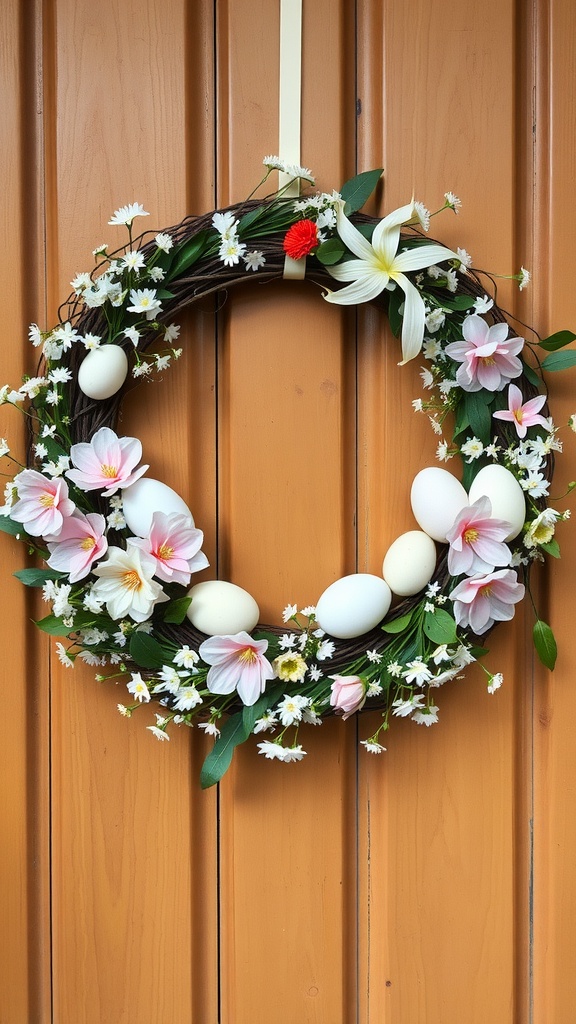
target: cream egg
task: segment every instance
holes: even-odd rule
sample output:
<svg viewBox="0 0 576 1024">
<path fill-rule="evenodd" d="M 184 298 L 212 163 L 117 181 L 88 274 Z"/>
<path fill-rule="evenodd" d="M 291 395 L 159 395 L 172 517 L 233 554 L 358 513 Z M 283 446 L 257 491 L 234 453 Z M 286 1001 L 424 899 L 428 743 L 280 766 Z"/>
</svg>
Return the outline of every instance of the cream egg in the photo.
<svg viewBox="0 0 576 1024">
<path fill-rule="evenodd" d="M 389 586 L 381 577 L 361 573 L 346 576 L 335 581 L 324 591 L 316 605 L 316 616 L 319 626 L 333 637 L 347 639 L 362 635 L 375 627 L 386 615 L 390 607 L 392 595 Z"/>
<path fill-rule="evenodd" d="M 485 496 L 489 498 L 492 506 L 492 517 L 503 520 L 511 524 L 511 529 L 505 539 L 509 541 L 518 536 L 522 529 L 526 518 L 526 507 L 524 493 L 516 477 L 502 465 L 490 465 L 481 469 L 473 481 L 469 493 L 469 499 L 470 505 L 479 498 Z"/>
<path fill-rule="evenodd" d="M 413 514 L 421 529 L 434 540 L 445 543 L 447 533 L 453 525 L 456 517 L 461 510 L 468 505 L 468 496 L 461 482 L 449 472 L 439 467 L 427 467 L 419 472 L 414 479 L 411 490 L 411 503 Z"/>
<path fill-rule="evenodd" d="M 81 363 L 78 373 L 78 385 L 80 389 L 87 397 L 98 400 L 105 400 L 118 392 L 124 383 L 128 372 L 128 362 L 127 357 L 123 349 L 117 345 L 109 344 L 90 350 Z"/>
<path fill-rule="evenodd" d="M 426 532 L 414 530 L 401 535 L 391 545 L 385 555 L 382 572 L 385 580 L 394 594 L 402 597 L 414 595 L 423 589 L 433 576 L 436 564 L 437 555 L 435 543 Z"/>
<path fill-rule="evenodd" d="M 152 523 L 153 514 L 158 511 L 168 514 L 178 513 L 187 515 L 190 519 L 193 527 L 194 523 L 190 510 L 182 498 L 172 489 L 163 483 L 152 478 L 142 477 L 129 487 L 122 490 L 123 508 L 123 513 L 129 528 L 136 536 L 145 537 L 149 534 Z"/>
<path fill-rule="evenodd" d="M 198 583 L 187 593 L 193 600 L 187 612 L 187 616 L 192 625 L 201 632 L 210 636 L 219 635 L 234 635 L 242 631 L 249 633 L 257 625 L 260 615 L 259 608 L 253 597 L 241 587 L 226 581 L 212 580 Z"/>
</svg>

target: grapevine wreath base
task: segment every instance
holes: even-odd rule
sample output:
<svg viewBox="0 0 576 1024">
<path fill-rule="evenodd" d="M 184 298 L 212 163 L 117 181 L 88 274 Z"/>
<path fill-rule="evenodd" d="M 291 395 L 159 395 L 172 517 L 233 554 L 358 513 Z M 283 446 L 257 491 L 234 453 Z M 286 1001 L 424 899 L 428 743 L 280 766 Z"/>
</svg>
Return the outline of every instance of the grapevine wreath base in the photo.
<svg viewBox="0 0 576 1024">
<path fill-rule="evenodd" d="M 97 679 L 125 680 L 131 701 L 117 706 L 125 717 L 151 701 L 160 705 L 150 729 L 158 739 L 169 739 L 169 724 L 196 725 L 217 739 L 201 773 L 204 787 L 218 781 L 230 763 L 234 747 L 256 732 L 263 756 L 291 762 L 305 757 L 298 729 L 336 713 L 346 718 L 363 709 L 381 711 L 380 726 L 362 744 L 373 754 L 385 750 L 381 741 L 393 715 L 427 725 L 437 722 L 436 689 L 486 653 L 485 640 L 495 622 L 510 619 L 528 588 L 531 562 L 559 554 L 554 525 L 569 516 L 546 505 L 555 455 L 562 447 L 547 408 L 542 371 L 574 365 L 573 352 L 560 351 L 576 337 L 566 330 L 546 339 L 518 337 L 463 249 L 453 251 L 428 237 L 430 211 L 415 201 L 379 220 L 358 213 L 382 174 L 379 170 L 358 175 L 337 192 L 289 198 L 283 190 L 132 239 L 133 221 L 148 214 L 136 203 L 119 209 L 109 223 L 128 230 L 128 243 L 110 254 L 105 244 L 94 250 L 95 270 L 75 276 L 72 297 L 61 307 L 58 327 L 45 333 L 33 324 L 29 338 L 44 354 L 38 376 L 0 394 L 26 416 L 31 435 L 27 462 L 8 480 L 0 527 L 25 542 L 40 562 L 15 574 L 27 585 L 39 586 L 52 611 L 37 623 L 46 632 L 68 639 L 57 644 L 60 661 L 71 667 L 77 658 L 98 667 Z M 387 551 L 382 577 L 355 573 L 331 584 L 313 607 L 286 606 L 283 627 L 258 624 L 258 608 L 251 596 L 221 580 L 194 585 L 193 574 L 208 565 L 201 548 L 203 537 L 182 497 L 147 476 L 140 441 L 115 433 L 123 396 L 133 383 L 165 371 L 179 356 L 177 314 L 216 293 L 218 306 L 232 287 L 286 277 L 306 277 L 303 287 L 318 286 L 319 298 L 337 305 L 377 305 L 402 345 L 402 363 L 420 355 L 424 398 L 413 400 L 414 411 L 427 413 L 437 435 L 437 462 L 461 461 L 462 479 L 434 461 L 415 478 L 411 498 L 416 521 Z M 551 628 L 536 616 L 533 638 L 543 663 L 553 668 L 556 650 Z M 263 181 L 277 168 L 312 186 L 311 173 L 270 156 Z M 458 212 L 459 199 L 447 192 L 442 209 Z M 492 693 L 503 677 L 484 669 Z M 524 269 L 516 277 L 522 289 L 530 277 Z M 1 454 L 15 461 L 3 440 Z"/>
</svg>

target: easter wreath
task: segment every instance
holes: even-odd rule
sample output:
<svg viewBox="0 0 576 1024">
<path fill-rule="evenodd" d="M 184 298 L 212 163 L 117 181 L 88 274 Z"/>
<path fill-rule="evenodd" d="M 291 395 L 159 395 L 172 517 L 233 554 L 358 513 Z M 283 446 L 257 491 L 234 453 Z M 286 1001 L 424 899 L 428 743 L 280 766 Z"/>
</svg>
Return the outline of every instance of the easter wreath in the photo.
<svg viewBox="0 0 576 1024">
<path fill-rule="evenodd" d="M 270 734 L 257 744 L 266 759 L 302 760 L 299 727 L 335 713 L 345 718 L 362 709 L 381 711 L 380 725 L 363 744 L 371 754 L 384 750 L 381 740 L 393 715 L 427 725 L 437 722 L 436 689 L 488 652 L 480 645 L 495 622 L 510 619 L 528 587 L 531 562 L 559 554 L 554 526 L 569 515 L 546 505 L 555 454 L 562 448 L 547 408 L 542 372 L 575 364 L 574 352 L 561 352 L 576 336 L 567 330 L 531 343 L 517 336 L 462 250 L 453 251 L 427 237 L 431 212 L 414 200 L 380 220 L 358 213 L 382 174 L 377 170 L 358 175 L 336 192 L 287 197 L 285 189 L 133 239 L 133 221 L 147 214 L 137 202 L 117 210 L 108 224 L 126 226 L 129 242 L 111 254 L 103 244 L 94 251 L 95 270 L 77 275 L 54 330 L 30 329 L 30 341 L 43 350 L 39 375 L 0 390 L 0 403 L 11 403 L 27 416 L 30 440 L 28 458 L 7 484 L 0 528 L 24 541 L 44 565 L 15 573 L 25 585 L 40 587 L 52 611 L 36 624 L 47 633 L 68 638 L 57 644 L 59 659 L 70 668 L 77 658 L 99 668 L 97 680 L 125 678 L 131 702 L 117 706 L 125 717 L 152 700 L 161 706 L 150 729 L 158 739 L 168 739 L 169 724 L 196 725 L 217 739 L 202 768 L 201 785 L 212 785 L 227 770 L 234 748 L 251 734 Z M 438 466 L 427 467 L 414 480 L 411 502 L 421 529 L 401 536 L 388 550 L 381 577 L 357 573 L 332 583 L 313 607 L 286 606 L 283 628 L 259 625 L 256 602 L 230 583 L 233 609 L 227 622 L 203 601 L 211 581 L 190 588 L 192 574 L 208 564 L 201 549 L 203 537 L 183 500 L 159 481 L 152 499 L 139 439 L 118 436 L 114 430 L 129 371 L 136 380 L 163 371 L 180 355 L 174 315 L 206 296 L 246 282 L 304 275 L 322 288 L 323 299 L 342 306 L 368 302 L 381 308 L 402 345 L 402 364 L 422 352 L 425 399 L 414 399 L 414 410 L 427 413 L 439 438 L 436 456 L 443 463 L 458 455 L 463 463 L 463 481 Z M 553 668 L 557 648 L 550 627 L 536 616 L 533 639 L 542 662 Z M 311 173 L 270 156 L 261 186 L 275 169 L 313 186 Z M 417 551 L 417 578 L 406 582 L 396 567 L 412 549 Z M 440 509 L 420 499 L 433 475 L 442 485 Z M 485 670 L 490 693 L 501 685 L 502 675 Z M 459 199 L 447 192 L 442 209 L 458 212 Z M 530 278 L 524 267 L 515 278 L 522 290 Z M 356 616 L 357 594 L 370 611 Z M 3 439 L 0 454 L 13 459 Z"/>
</svg>

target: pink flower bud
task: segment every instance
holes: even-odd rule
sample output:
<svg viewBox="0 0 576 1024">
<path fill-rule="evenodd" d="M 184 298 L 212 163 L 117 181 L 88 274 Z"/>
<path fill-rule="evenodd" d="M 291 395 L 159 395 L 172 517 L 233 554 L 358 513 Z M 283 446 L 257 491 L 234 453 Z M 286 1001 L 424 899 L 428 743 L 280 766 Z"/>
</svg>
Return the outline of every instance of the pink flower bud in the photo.
<svg viewBox="0 0 576 1024">
<path fill-rule="evenodd" d="M 330 704 L 340 713 L 345 720 L 362 707 L 366 698 L 366 684 L 359 676 L 341 676 L 337 675 L 330 677 L 333 681 L 330 698 Z"/>
</svg>

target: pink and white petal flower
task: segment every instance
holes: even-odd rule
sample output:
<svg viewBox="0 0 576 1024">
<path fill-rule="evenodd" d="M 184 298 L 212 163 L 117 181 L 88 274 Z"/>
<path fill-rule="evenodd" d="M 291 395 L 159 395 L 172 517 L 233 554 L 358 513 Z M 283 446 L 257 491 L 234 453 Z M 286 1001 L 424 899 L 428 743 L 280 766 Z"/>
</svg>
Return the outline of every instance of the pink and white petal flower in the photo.
<svg viewBox="0 0 576 1024">
<path fill-rule="evenodd" d="M 88 575 L 94 562 L 101 558 L 107 551 L 108 543 L 104 533 L 106 524 L 103 516 L 95 513 L 84 514 L 77 510 L 72 516 L 66 519 L 56 540 L 49 539 L 48 546 L 50 557 L 46 562 L 51 568 L 69 574 L 71 584 L 77 582 Z"/>
<path fill-rule="evenodd" d="M 459 626 L 468 627 L 477 635 L 483 634 L 497 621 L 508 621 L 514 617 L 514 605 L 523 599 L 525 591 L 524 585 L 518 582 L 516 572 L 511 569 L 502 569 L 488 574 L 477 574 L 463 581 L 451 592 L 450 597 L 454 604 L 454 617 Z"/>
<path fill-rule="evenodd" d="M 538 396 L 524 403 L 522 393 L 516 385 L 510 384 L 508 391 L 508 410 L 501 410 L 493 413 L 493 418 L 510 421 L 514 424 L 519 438 L 524 438 L 529 427 L 536 425 L 542 425 L 545 429 L 550 430 L 550 421 L 538 413 L 546 403 L 546 396 Z"/>
<path fill-rule="evenodd" d="M 366 700 L 367 686 L 360 676 L 350 676 L 336 675 L 329 677 L 333 680 L 330 697 L 330 703 L 337 713 L 341 713 L 343 721 L 362 708 Z"/>
<path fill-rule="evenodd" d="M 184 513 L 174 513 L 168 514 L 158 511 L 153 514 L 151 529 L 147 538 L 131 538 L 130 543 L 141 548 L 155 559 L 156 565 L 155 576 L 165 582 L 175 582 L 186 585 L 190 582 L 191 574 L 210 565 L 204 553 L 200 550 L 203 542 L 203 532 L 195 528 L 191 518 Z"/>
<path fill-rule="evenodd" d="M 93 436 L 90 442 L 82 442 L 72 445 L 70 455 L 74 468 L 66 472 L 66 476 L 82 490 L 87 491 L 101 489 L 106 497 L 110 497 L 120 488 L 128 487 L 141 477 L 148 469 L 148 464 L 135 469 L 142 456 L 142 444 L 137 438 L 119 437 L 111 428 L 101 427 Z"/>
<path fill-rule="evenodd" d="M 34 470 L 26 469 L 17 475 L 13 482 L 18 494 L 18 499 L 10 509 L 10 519 L 22 523 L 26 533 L 35 537 L 51 535 L 55 536 L 60 533 L 65 519 L 74 513 L 76 506 L 68 496 L 68 486 L 62 478 L 49 478 Z"/>
<path fill-rule="evenodd" d="M 510 564 L 511 552 L 504 542 L 511 529 L 510 523 L 491 517 L 492 507 L 489 497 L 482 496 L 471 505 L 461 510 L 446 537 L 449 544 L 448 559 L 448 570 L 452 576 L 458 576 L 464 573 L 468 575 L 490 572 L 497 566 L 506 566 Z"/>
<path fill-rule="evenodd" d="M 228 694 L 236 690 L 243 703 L 247 706 L 253 705 L 264 691 L 267 681 L 275 677 L 274 668 L 264 656 L 268 646 L 268 640 L 256 641 L 245 630 L 233 635 L 214 636 L 203 642 L 198 649 L 199 654 L 205 663 L 211 666 L 206 679 L 208 690 L 213 693 Z"/>
<path fill-rule="evenodd" d="M 522 374 L 522 363 L 517 357 L 524 345 L 524 339 L 517 337 L 507 338 L 509 329 L 507 323 L 497 323 L 490 326 L 479 314 L 473 313 L 465 319 L 462 326 L 463 340 L 451 343 L 445 347 L 446 354 L 455 361 L 460 363 L 456 376 L 457 382 L 462 389 L 468 392 L 474 392 L 483 389 L 490 391 L 501 391 L 510 380 Z"/>
</svg>

